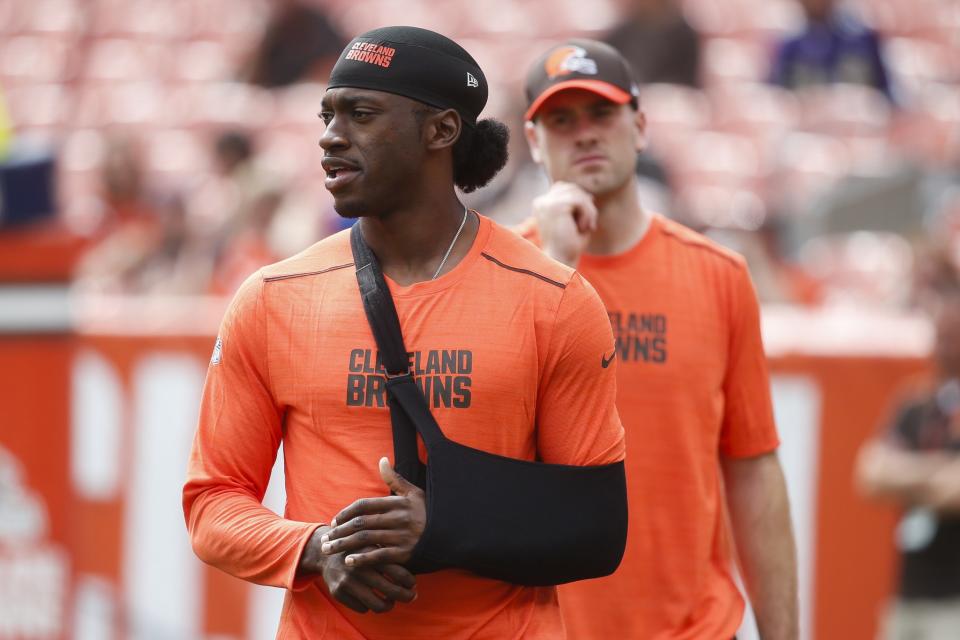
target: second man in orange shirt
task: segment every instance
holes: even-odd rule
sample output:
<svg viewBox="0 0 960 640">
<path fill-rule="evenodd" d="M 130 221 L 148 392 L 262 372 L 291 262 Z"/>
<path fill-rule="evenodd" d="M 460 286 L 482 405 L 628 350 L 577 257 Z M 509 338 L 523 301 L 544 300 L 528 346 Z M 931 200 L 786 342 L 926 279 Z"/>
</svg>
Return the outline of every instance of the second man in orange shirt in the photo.
<svg viewBox="0 0 960 640">
<path fill-rule="evenodd" d="M 618 345 L 618 406 L 627 436 L 627 483 L 631 518 L 626 554 L 618 571 L 609 577 L 562 586 L 561 605 L 570 639 L 729 640 L 741 624 L 744 603 L 735 584 L 725 511 L 729 510 L 741 566 L 762 639 L 791 640 L 797 637 L 796 575 L 793 540 L 784 481 L 776 453 L 778 439 L 773 419 L 767 370 L 760 335 L 758 304 L 743 257 L 641 206 L 634 171 L 637 153 L 645 147 L 645 120 L 639 104 L 639 91 L 627 64 L 615 49 L 593 40 L 572 40 L 549 49 L 532 65 L 527 78 L 526 134 L 535 160 L 542 165 L 553 185 L 533 203 L 534 216 L 522 231 L 549 255 L 577 269 L 595 286 L 606 306 Z"/>
</svg>

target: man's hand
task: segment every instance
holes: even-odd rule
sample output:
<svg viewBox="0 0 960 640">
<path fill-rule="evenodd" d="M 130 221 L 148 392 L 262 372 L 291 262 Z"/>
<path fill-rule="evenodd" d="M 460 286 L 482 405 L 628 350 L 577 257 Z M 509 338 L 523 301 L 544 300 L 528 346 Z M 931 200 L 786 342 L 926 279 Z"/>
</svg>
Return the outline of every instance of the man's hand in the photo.
<svg viewBox="0 0 960 640">
<path fill-rule="evenodd" d="M 950 464 L 950 458 L 941 451 L 927 452 L 911 451 L 890 442 L 878 439 L 873 439 L 862 446 L 857 459 L 855 477 L 860 490 L 868 497 L 891 499 L 907 505 L 921 504 L 938 508 L 935 503 L 946 500 L 947 496 L 941 491 L 932 490 L 934 479 Z"/>
<path fill-rule="evenodd" d="M 536 218 L 544 252 L 551 257 L 572 267 L 576 267 L 581 255 L 586 248 L 592 232 L 596 231 L 598 212 L 591 195 L 576 184 L 565 182 L 555 182 L 546 193 L 533 200 L 533 211 Z"/>
<path fill-rule="evenodd" d="M 371 611 L 382 613 L 391 610 L 396 602 L 412 602 L 416 597 L 414 576 L 405 568 L 396 564 L 386 564 L 375 567 L 354 567 L 345 565 L 344 554 L 327 555 L 320 552 L 322 538 L 331 527 L 320 527 L 313 534 L 302 554 L 298 574 L 320 573 L 331 595 L 349 608 L 360 613 Z"/>
<path fill-rule="evenodd" d="M 330 524 L 334 527 L 322 535 L 322 553 L 330 555 L 345 554 L 346 566 L 361 567 L 391 563 L 402 565 L 408 561 L 426 526 L 425 497 L 423 491 L 403 478 L 391 467 L 387 458 L 382 458 L 379 463 L 381 477 L 385 483 L 396 495 L 379 498 L 368 498 L 357 500 L 339 513 Z"/>
<path fill-rule="evenodd" d="M 927 490 L 928 504 L 934 509 L 942 513 L 953 514 L 960 512 L 960 458 L 955 458 L 947 462 L 930 477 Z"/>
</svg>

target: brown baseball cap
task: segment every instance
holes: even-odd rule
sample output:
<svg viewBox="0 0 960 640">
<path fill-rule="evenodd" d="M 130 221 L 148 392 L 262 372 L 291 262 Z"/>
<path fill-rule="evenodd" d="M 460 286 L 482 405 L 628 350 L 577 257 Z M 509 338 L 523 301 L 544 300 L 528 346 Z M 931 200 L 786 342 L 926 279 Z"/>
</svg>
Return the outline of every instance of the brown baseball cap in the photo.
<svg viewBox="0 0 960 640">
<path fill-rule="evenodd" d="M 582 89 L 594 92 L 618 104 L 631 103 L 635 109 L 638 105 L 639 88 L 627 61 L 611 46 L 601 42 L 584 39 L 571 39 L 550 49 L 537 59 L 529 71 L 526 79 L 525 90 L 528 103 L 525 120 L 532 120 L 537 111 L 548 98 L 560 91 L 571 89 Z"/>
</svg>

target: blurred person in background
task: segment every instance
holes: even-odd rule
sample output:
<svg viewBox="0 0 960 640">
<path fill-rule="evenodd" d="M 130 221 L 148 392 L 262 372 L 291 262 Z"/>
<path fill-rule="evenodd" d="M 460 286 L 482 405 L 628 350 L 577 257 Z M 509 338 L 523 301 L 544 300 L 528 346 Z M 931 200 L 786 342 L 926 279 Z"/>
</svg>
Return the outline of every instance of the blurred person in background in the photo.
<svg viewBox="0 0 960 640">
<path fill-rule="evenodd" d="M 772 62 L 771 81 L 775 84 L 792 89 L 836 83 L 846 83 L 866 85 L 879 90 L 892 101 L 894 97 L 888 72 L 881 53 L 880 36 L 845 9 L 837 6 L 835 0 L 801 0 L 807 23 L 801 32 L 780 42 Z"/>
<path fill-rule="evenodd" d="M 142 148 L 139 140 L 130 134 L 116 133 L 108 135 L 105 141 L 104 159 L 100 174 L 101 186 L 101 201 L 104 208 L 99 233 L 107 234 L 129 225 L 151 225 L 155 222 L 157 205 L 154 196 L 148 188 Z"/>
<path fill-rule="evenodd" d="M 236 130 L 222 132 L 215 138 L 213 152 L 214 166 L 226 199 L 227 211 L 221 213 L 221 243 L 229 239 L 230 235 L 258 221 L 278 206 L 282 189 L 277 177 L 258 161 L 253 137 L 247 132 Z"/>
<path fill-rule="evenodd" d="M 152 256 L 164 243 L 164 218 L 171 200 L 153 192 L 147 185 L 140 141 L 128 133 L 108 134 L 105 143 L 104 159 L 100 170 L 100 203 L 102 215 L 91 247 L 78 263 L 76 271 L 76 285 L 81 291 L 107 293 L 144 293 L 149 287 L 145 275 Z"/>
<path fill-rule="evenodd" d="M 326 79 L 334 63 L 347 42 L 319 5 L 298 0 L 279 0 L 273 3 L 273 12 L 246 66 L 241 72 L 242 79 L 265 88 L 277 88 L 304 81 L 321 81 Z"/>
<path fill-rule="evenodd" d="M 741 624 L 745 604 L 736 585 L 725 511 L 729 510 L 736 547 L 761 637 L 770 640 L 795 639 L 798 635 L 796 561 L 786 488 L 777 453 L 779 441 L 774 422 L 766 362 L 760 335 L 758 302 L 743 257 L 642 206 L 637 193 L 636 156 L 646 145 L 645 118 L 638 104 L 639 91 L 625 60 L 607 44 L 574 39 L 549 50 L 532 65 L 527 76 L 526 134 L 534 159 L 543 166 L 552 185 L 532 203 L 534 217 L 520 231 L 553 258 L 577 268 L 596 288 L 606 306 L 617 340 L 619 409 L 627 436 L 627 474 L 631 519 L 625 559 L 614 576 L 561 586 L 561 606 L 570 638 L 732 638 Z"/>
<path fill-rule="evenodd" d="M 915 252 L 910 302 L 913 307 L 928 310 L 934 309 L 942 298 L 954 291 L 960 291 L 960 271 L 957 266 L 954 250 L 948 242 L 932 242 L 921 246 Z"/>
<path fill-rule="evenodd" d="M 213 262 L 210 266 L 210 292 L 219 295 L 232 295 L 251 272 L 281 258 L 271 246 L 269 238 L 270 227 L 283 201 L 283 187 L 280 181 L 258 161 L 252 136 L 245 131 L 223 131 L 214 142 L 214 164 L 219 178 L 216 182 L 220 200 L 219 205 L 207 201 L 206 206 L 216 206 L 221 216 L 213 228 L 208 228 L 211 255 Z"/>
<path fill-rule="evenodd" d="M 896 595 L 880 635 L 887 640 L 953 640 L 960 634 L 960 287 L 943 293 L 931 308 L 936 335 L 933 355 L 936 373 L 932 385 L 920 391 L 914 390 L 900 407 L 890 427 L 880 436 L 866 443 L 860 453 L 856 470 L 859 486 L 867 496 L 899 505 L 904 511 L 896 532 L 896 542 L 900 557 L 900 573 Z"/>
<path fill-rule="evenodd" d="M 627 0 L 623 8 L 625 16 L 603 40 L 619 51 L 630 64 L 640 84 L 654 83 L 671 83 L 696 87 L 700 85 L 699 74 L 701 49 L 699 34 L 686 20 L 679 2 L 675 0 Z"/>
</svg>

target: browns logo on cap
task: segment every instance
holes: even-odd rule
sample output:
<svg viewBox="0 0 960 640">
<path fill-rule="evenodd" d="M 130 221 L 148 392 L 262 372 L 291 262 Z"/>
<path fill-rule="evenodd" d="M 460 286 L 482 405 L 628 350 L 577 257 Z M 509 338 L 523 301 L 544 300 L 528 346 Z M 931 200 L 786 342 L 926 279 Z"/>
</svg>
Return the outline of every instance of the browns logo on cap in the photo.
<svg viewBox="0 0 960 640">
<path fill-rule="evenodd" d="M 583 89 L 591 91 L 619 104 L 631 103 L 636 109 L 638 105 L 639 89 L 627 62 L 613 47 L 601 42 L 582 39 L 573 39 L 550 49 L 535 62 L 528 73 L 525 87 L 528 104 L 524 119 L 532 120 L 541 106 L 551 96 L 566 89 Z"/>
<path fill-rule="evenodd" d="M 488 88 L 484 74 L 472 56 L 458 44 L 443 35 L 421 28 L 405 26 L 393 26 L 374 29 L 356 37 L 346 47 L 331 72 L 327 89 L 346 87 L 375 90 L 401 95 L 441 109 L 452 108 L 459 112 L 465 124 L 473 127 L 487 100 Z"/>
<path fill-rule="evenodd" d="M 575 46 L 565 46 L 556 50 L 548 56 L 544 64 L 544 68 L 549 78 L 553 79 L 561 75 L 565 75 L 575 72 L 592 75 L 597 75 L 597 66 L 595 61 L 587 57 L 587 53 L 585 49 Z"/>
</svg>

